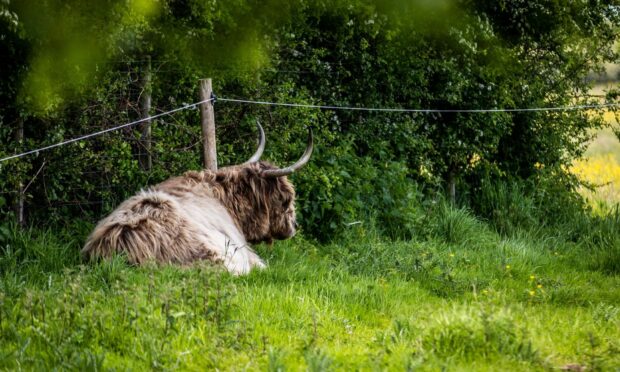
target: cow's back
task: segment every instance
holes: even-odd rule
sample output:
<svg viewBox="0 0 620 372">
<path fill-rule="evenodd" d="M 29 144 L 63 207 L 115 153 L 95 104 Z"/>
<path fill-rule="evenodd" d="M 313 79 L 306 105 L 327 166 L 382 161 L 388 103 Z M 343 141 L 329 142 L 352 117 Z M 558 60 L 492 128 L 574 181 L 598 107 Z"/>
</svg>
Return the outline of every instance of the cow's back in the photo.
<svg viewBox="0 0 620 372">
<path fill-rule="evenodd" d="M 210 258 L 214 254 L 199 238 L 199 232 L 192 223 L 183 215 L 181 207 L 175 198 L 165 193 L 158 191 L 149 190 L 141 192 L 124 202 L 107 217 L 101 220 L 88 238 L 82 253 L 87 258 L 108 257 L 118 253 L 125 254 L 129 262 L 133 264 L 142 264 L 148 261 L 185 264 L 200 259 Z"/>
<path fill-rule="evenodd" d="M 151 189 L 140 193 L 124 202 L 106 218 L 101 221 L 90 235 L 82 252 L 86 258 L 107 257 L 120 253 L 126 255 L 128 262 L 139 265 L 149 261 L 164 263 L 189 264 L 194 261 L 204 259 L 223 263 L 230 272 L 237 274 L 247 273 L 254 267 L 265 267 L 264 263 L 248 246 L 244 237 L 224 207 L 215 199 L 206 195 L 199 196 L 193 192 L 171 194 L 160 189 Z"/>
</svg>

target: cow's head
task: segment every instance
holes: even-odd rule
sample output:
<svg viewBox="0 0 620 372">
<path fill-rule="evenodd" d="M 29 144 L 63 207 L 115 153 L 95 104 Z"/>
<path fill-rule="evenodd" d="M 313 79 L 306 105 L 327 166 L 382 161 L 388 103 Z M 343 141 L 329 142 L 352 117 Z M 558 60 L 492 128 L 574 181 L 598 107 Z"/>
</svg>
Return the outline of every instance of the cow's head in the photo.
<svg viewBox="0 0 620 372">
<path fill-rule="evenodd" d="M 226 205 L 232 213 L 243 231 L 247 241 L 251 243 L 262 242 L 270 242 L 274 239 L 286 239 L 295 235 L 297 227 L 295 211 L 295 189 L 286 177 L 304 166 L 310 159 L 313 149 L 313 138 L 311 129 L 309 131 L 306 149 L 300 159 L 292 165 L 284 168 L 277 167 L 267 162 L 260 160 L 265 144 L 264 132 L 258 123 L 260 135 L 258 150 L 247 162 L 218 172 L 218 177 L 221 185 L 228 189 Z"/>
</svg>

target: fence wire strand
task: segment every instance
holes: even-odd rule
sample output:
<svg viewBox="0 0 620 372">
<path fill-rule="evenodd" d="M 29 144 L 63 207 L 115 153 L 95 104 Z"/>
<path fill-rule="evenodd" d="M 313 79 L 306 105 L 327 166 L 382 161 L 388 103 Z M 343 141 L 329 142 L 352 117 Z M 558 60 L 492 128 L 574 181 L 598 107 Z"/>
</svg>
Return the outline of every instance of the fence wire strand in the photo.
<svg viewBox="0 0 620 372">
<path fill-rule="evenodd" d="M 551 111 L 574 111 L 578 110 L 603 108 L 620 107 L 620 103 L 613 103 L 569 106 L 529 108 L 503 108 L 481 109 L 421 109 L 399 108 L 373 108 L 345 106 L 322 105 L 287 103 L 238 99 L 224 98 L 218 97 L 216 101 L 250 104 L 288 107 L 311 108 L 334 110 L 359 111 L 380 112 L 426 113 L 487 113 L 510 112 L 528 112 Z"/>
<path fill-rule="evenodd" d="M 616 107 L 620 107 L 620 103 L 610 103 L 581 105 L 548 107 L 526 108 L 502 108 L 480 109 L 423 109 L 401 108 L 382 108 L 327 105 L 304 104 L 263 101 L 231 98 L 214 97 L 191 104 L 184 105 L 175 109 L 144 118 L 128 123 L 71 139 L 40 148 L 17 154 L 0 159 L 0 163 L 13 159 L 19 158 L 65 145 L 81 141 L 147 121 L 188 109 L 193 108 L 201 104 L 213 101 L 214 103 L 218 101 L 245 104 L 265 105 L 272 106 L 306 108 L 310 108 L 332 110 L 378 112 L 423 113 L 480 113 L 521 112 L 534 112 L 571 111 L 593 109 L 602 109 Z"/>
<path fill-rule="evenodd" d="M 92 138 L 110 132 L 135 125 L 144 122 L 151 120 L 180 111 L 196 107 L 201 104 L 209 102 L 214 100 L 214 98 L 211 98 L 183 106 L 172 110 L 164 112 L 121 125 L 71 139 L 40 148 L 17 154 L 0 159 L 0 163 L 9 160 L 23 157 L 32 154 L 48 150 L 54 148 Z"/>
</svg>

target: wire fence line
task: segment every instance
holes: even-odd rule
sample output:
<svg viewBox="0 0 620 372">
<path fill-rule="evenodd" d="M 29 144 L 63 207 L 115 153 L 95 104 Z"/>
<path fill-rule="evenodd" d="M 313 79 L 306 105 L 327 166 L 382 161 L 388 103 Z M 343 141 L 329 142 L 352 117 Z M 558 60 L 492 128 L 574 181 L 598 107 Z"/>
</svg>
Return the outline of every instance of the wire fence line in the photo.
<svg viewBox="0 0 620 372">
<path fill-rule="evenodd" d="M 296 108 L 308 108 L 330 110 L 355 111 L 376 112 L 407 113 L 498 113 L 505 112 L 509 113 L 518 112 L 545 112 L 572 111 L 594 109 L 602 109 L 620 107 L 620 102 L 616 103 L 611 103 L 565 106 L 525 108 L 500 108 L 478 109 L 429 109 L 395 108 L 359 107 L 351 106 L 325 105 L 288 103 L 217 97 L 213 97 L 208 99 L 193 103 L 184 105 L 175 109 L 163 112 L 128 123 L 67 140 L 56 143 L 51 145 L 17 154 L 6 157 L 0 159 L 0 163 L 13 159 L 19 158 L 69 144 L 99 136 L 107 133 L 172 114 L 181 111 L 194 108 L 204 103 L 211 102 L 224 102 Z"/>
<path fill-rule="evenodd" d="M 188 109 L 193 108 L 201 104 L 209 102 L 214 100 L 214 97 L 194 103 L 185 105 L 178 108 L 140 119 L 135 121 L 118 126 L 85 135 L 71 139 L 56 143 L 51 145 L 17 154 L 0 159 L 0 163 L 9 160 L 48 150 L 54 148 L 88 139 L 102 135 L 106 133 L 114 131 L 158 118 L 164 116 L 173 114 L 173 113 Z"/>
<path fill-rule="evenodd" d="M 357 111 L 382 112 L 422 113 L 487 113 L 510 112 L 528 112 L 551 111 L 573 111 L 590 109 L 620 107 L 620 103 L 613 103 L 569 106 L 529 108 L 502 108 L 480 109 L 421 109 L 399 108 L 373 108 L 345 106 L 323 105 L 285 103 L 239 99 L 224 98 L 218 97 L 216 101 L 262 105 L 288 107 L 311 108 L 334 110 Z"/>
</svg>

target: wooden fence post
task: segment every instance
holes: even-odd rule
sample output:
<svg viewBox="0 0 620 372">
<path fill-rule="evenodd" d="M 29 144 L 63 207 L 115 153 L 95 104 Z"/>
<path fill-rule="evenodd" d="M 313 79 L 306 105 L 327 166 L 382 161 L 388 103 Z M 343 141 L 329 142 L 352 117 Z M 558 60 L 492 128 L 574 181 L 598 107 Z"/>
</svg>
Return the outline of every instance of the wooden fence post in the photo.
<svg viewBox="0 0 620 372">
<path fill-rule="evenodd" d="M 151 112 L 151 96 L 152 92 L 151 81 L 151 59 L 148 55 L 146 61 L 142 75 L 142 92 L 140 96 L 140 113 L 142 118 L 146 118 L 150 117 Z M 145 150 L 146 154 L 140 156 L 140 161 L 141 165 L 144 170 L 152 170 L 152 150 L 151 127 L 151 120 L 148 120 L 143 123 L 142 128 L 141 148 Z"/>
<path fill-rule="evenodd" d="M 205 169 L 214 171 L 217 170 L 217 156 L 216 145 L 215 122 L 214 116 L 213 101 L 209 101 L 201 104 L 200 107 L 202 130 L 204 165 Z M 200 100 L 203 101 L 210 99 L 212 96 L 212 80 L 210 78 L 200 80 Z"/>
<path fill-rule="evenodd" d="M 19 180 L 17 186 L 17 196 L 14 203 L 14 211 L 18 225 L 21 227 L 25 227 L 25 215 L 24 211 L 25 197 L 25 193 L 23 181 L 21 171 L 18 171 L 19 176 Z M 22 149 L 24 138 L 24 124 L 23 119 L 19 119 L 17 124 L 18 124 L 17 130 L 15 132 L 15 139 L 18 144 L 20 149 Z"/>
</svg>

